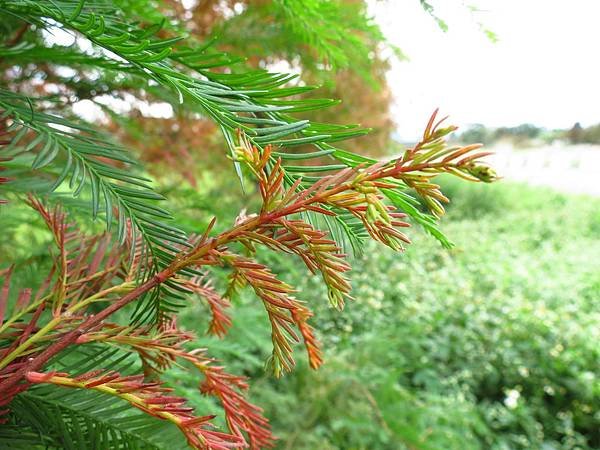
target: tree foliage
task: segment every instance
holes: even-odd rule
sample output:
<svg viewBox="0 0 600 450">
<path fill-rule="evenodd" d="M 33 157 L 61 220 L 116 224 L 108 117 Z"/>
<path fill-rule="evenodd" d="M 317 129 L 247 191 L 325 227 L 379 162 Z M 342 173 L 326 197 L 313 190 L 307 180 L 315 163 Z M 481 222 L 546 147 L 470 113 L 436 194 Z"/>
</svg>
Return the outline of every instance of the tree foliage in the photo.
<svg viewBox="0 0 600 450">
<path fill-rule="evenodd" d="M 444 244 L 450 245 L 434 224 L 447 200 L 432 179 L 445 172 L 471 181 L 493 181 L 493 170 L 481 164 L 479 146 L 447 147 L 445 137 L 454 130 L 432 115 L 420 142 L 396 159 L 379 162 L 338 147 L 338 143 L 368 133 L 359 126 L 323 123 L 301 118 L 302 114 L 336 104 L 335 100 L 302 96 L 314 88 L 293 83 L 294 76 L 257 69 L 242 70 L 238 59 L 218 50 L 195 34 L 188 34 L 169 11 L 169 2 L 157 9 L 147 1 L 64 0 L 2 0 L 0 6 L 4 37 L 0 51 L 0 110 L 2 166 L 0 193 L 8 211 L 22 201 L 44 222 L 53 240 L 48 273 L 43 281 L 28 285 L 20 283 L 17 264 L 3 267 L 0 295 L 0 382 L 2 421 L 0 443 L 11 448 L 175 448 L 179 445 L 211 449 L 272 447 L 274 439 L 262 410 L 246 399 L 247 379 L 227 373 L 204 349 L 190 348 L 195 336 L 177 328 L 177 311 L 198 297 L 205 300 L 213 316 L 208 332 L 224 337 L 231 323 L 230 300 L 247 285 L 261 302 L 270 323 L 273 349 L 268 365 L 277 377 L 294 367 L 293 346 L 303 342 L 311 367 L 317 369 L 322 363 L 321 349 L 310 323 L 312 312 L 300 295 L 257 258 L 257 248 L 268 248 L 298 257 L 310 272 L 321 275 L 332 306 L 341 309 L 350 296 L 347 249 L 358 250 L 367 238 L 399 251 L 410 242 L 405 230 L 411 220 L 420 224 Z M 225 149 L 242 183 L 257 183 L 261 207 L 252 213 L 241 212 L 232 226 L 216 231 L 214 218 L 205 230 L 183 230 L 174 214 L 161 207 L 162 189 L 144 170 L 136 151 L 120 142 L 113 126 L 135 127 L 133 117 L 122 119 L 113 107 L 119 96 L 132 102 L 163 103 L 192 120 L 202 116 L 223 133 Z M 316 1 L 282 2 L 272 4 L 289 33 L 332 63 L 349 65 L 347 42 L 353 49 L 361 38 L 344 36 L 339 27 L 331 29 L 333 10 L 343 4 Z M 198 412 L 161 380 L 162 374 L 177 365 L 199 373 L 200 391 L 221 403 L 227 429 L 216 429 L 212 412 Z M 106 128 L 77 116 L 77 104 L 85 98 L 101 105 L 112 119 Z M 230 272 L 229 288 L 221 296 L 211 283 L 211 271 L 218 267 Z M 70 46 L 55 45 L 60 35 L 74 38 Z M 102 105 L 97 94 L 115 92 L 112 100 Z M 420 201 L 431 211 L 425 214 L 419 207 Z"/>
</svg>

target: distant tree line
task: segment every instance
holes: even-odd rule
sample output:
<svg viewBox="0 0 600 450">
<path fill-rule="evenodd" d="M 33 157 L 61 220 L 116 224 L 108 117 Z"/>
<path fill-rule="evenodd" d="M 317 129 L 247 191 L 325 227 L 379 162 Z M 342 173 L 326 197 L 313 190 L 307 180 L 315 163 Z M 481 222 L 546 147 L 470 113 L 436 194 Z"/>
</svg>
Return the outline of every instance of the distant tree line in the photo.
<svg viewBox="0 0 600 450">
<path fill-rule="evenodd" d="M 588 127 L 582 127 L 578 121 L 571 129 L 566 132 L 566 136 L 568 140 L 572 143 L 579 143 L 600 144 L 600 124 L 593 125 Z"/>
<path fill-rule="evenodd" d="M 488 145 L 504 142 L 523 147 L 541 144 L 548 144 L 557 141 L 564 141 L 573 144 L 600 144 L 600 124 L 593 125 L 588 127 L 582 127 L 578 121 L 569 129 L 548 129 L 527 123 L 512 127 L 487 127 L 482 124 L 474 124 L 466 128 L 463 132 L 456 135 L 455 140 L 462 142 L 478 142 Z"/>
</svg>

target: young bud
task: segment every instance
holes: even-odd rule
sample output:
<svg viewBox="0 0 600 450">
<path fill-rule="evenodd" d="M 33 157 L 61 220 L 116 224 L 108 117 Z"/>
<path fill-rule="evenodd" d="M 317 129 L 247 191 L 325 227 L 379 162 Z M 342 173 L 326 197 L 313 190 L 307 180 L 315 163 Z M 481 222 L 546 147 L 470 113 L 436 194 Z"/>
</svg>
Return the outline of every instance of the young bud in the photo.
<svg viewBox="0 0 600 450">
<path fill-rule="evenodd" d="M 488 183 L 495 181 L 499 178 L 496 173 L 491 167 L 484 165 L 477 165 L 474 163 L 470 163 L 466 168 L 467 172 L 471 175 L 483 182 Z"/>
<path fill-rule="evenodd" d="M 376 222 L 379 216 L 379 214 L 375 206 L 371 203 L 369 203 L 367 207 L 366 216 L 367 221 L 371 223 L 372 223 Z"/>
</svg>

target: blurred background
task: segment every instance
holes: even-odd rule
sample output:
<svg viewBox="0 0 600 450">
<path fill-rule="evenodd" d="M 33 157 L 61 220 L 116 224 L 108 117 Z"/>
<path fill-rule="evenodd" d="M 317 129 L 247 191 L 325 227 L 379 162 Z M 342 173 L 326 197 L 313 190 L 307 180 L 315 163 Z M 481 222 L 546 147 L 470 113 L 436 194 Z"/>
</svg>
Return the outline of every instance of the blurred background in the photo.
<svg viewBox="0 0 600 450">
<path fill-rule="evenodd" d="M 277 381 L 263 371 L 272 344 L 267 324 L 252 295 L 243 295 L 235 304 L 233 329 L 224 341 L 204 336 L 207 312 L 199 301 L 181 316 L 180 325 L 202 336 L 196 345 L 205 346 L 233 372 L 252 378 L 252 400 L 266 409 L 282 449 L 354 450 L 527 449 L 553 450 L 600 449 L 600 103 L 598 50 L 600 3 L 594 0 L 464 0 L 347 0 L 306 2 L 277 0 L 165 0 L 158 2 L 118 0 L 122 4 L 140 5 L 140 15 L 157 21 L 164 17 L 202 39 L 215 39 L 217 49 L 246 57 L 237 71 L 251 66 L 300 74 L 294 84 L 322 86 L 308 96 L 342 99 L 338 106 L 302 115 L 320 122 L 357 123 L 372 128 L 371 134 L 339 146 L 381 159 L 399 155 L 418 139 L 435 107 L 461 128 L 451 137 L 457 144 L 479 142 L 496 152 L 489 161 L 504 179 L 492 185 L 468 185 L 455 180 L 439 179 L 445 193 L 452 200 L 439 227 L 455 245 L 446 249 L 416 225 L 409 231 L 413 243 L 402 255 L 371 244 L 352 258 L 354 299 L 342 313 L 329 309 L 323 285 L 296 262 L 264 251 L 261 256 L 282 279 L 299 288 L 298 296 L 315 310 L 314 325 L 325 350 L 325 366 L 315 373 L 299 356 L 297 371 Z M 50 61 L 39 78 L 40 67 L 24 63 L 13 76 L 41 95 L 64 95 L 78 115 L 102 124 L 137 151 L 172 203 L 167 209 L 183 212 L 177 219 L 191 232 L 203 231 L 213 215 L 224 230 L 244 207 L 250 212 L 259 204 L 250 182 L 243 194 L 217 127 L 199 114 L 186 114 L 160 92 L 140 92 L 126 75 L 107 80 L 83 71 L 75 75 Z M 19 205 L 0 217 L 0 226 L 8 235 L 0 244 L 0 253 L 27 259 L 32 279 L 49 237 L 20 219 Z M 196 378 L 181 370 L 170 382 L 202 408 L 209 400 L 199 395 Z M 57 29 L 44 37 L 54 46 L 88 45 Z M 225 286 L 225 273 L 217 282 Z"/>
<path fill-rule="evenodd" d="M 599 195 L 600 160 L 596 145 L 600 144 L 600 64 L 591 56 L 600 36 L 595 20 L 600 14 L 600 3 L 585 0 L 572 2 L 546 1 L 483 0 L 457 7 L 457 2 L 431 2 L 429 11 L 439 20 L 432 20 L 422 8 L 424 2 L 375 2 L 369 4 L 377 22 L 390 42 L 399 45 L 407 56 L 406 60 L 393 60 L 386 79 L 393 93 L 391 112 L 397 126 L 393 138 L 409 142 L 418 137 L 424 120 L 432 109 L 438 107 L 450 114 L 453 122 L 461 127 L 460 138 L 466 142 L 481 142 L 498 152 L 492 163 L 508 179 L 553 187 L 563 191 Z"/>
</svg>

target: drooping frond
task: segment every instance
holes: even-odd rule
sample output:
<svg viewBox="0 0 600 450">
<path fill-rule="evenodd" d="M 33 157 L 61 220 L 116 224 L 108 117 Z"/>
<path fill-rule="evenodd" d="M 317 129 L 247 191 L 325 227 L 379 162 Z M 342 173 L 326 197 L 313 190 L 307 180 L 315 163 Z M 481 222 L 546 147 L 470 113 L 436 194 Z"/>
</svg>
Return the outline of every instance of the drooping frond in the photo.
<svg viewBox="0 0 600 450">
<path fill-rule="evenodd" d="M 148 330 L 140 329 L 130 333 L 127 328 L 115 325 L 106 324 L 102 330 L 85 334 L 77 340 L 81 344 L 94 342 L 115 344 L 139 354 L 147 369 L 162 372 L 176 362 L 188 362 L 204 376 L 204 381 L 198 385 L 202 393 L 216 397 L 222 405 L 229 430 L 235 435 L 248 442 L 253 449 L 272 447 L 273 439 L 267 419 L 263 415 L 261 409 L 248 401 L 245 394 L 249 387 L 245 378 L 229 374 L 201 349 L 189 351 L 184 348 L 184 344 L 193 340 L 194 336 L 189 333 L 184 333 L 173 327 L 155 335 L 147 333 Z"/>
<path fill-rule="evenodd" d="M 66 389 L 52 385 L 30 385 L 24 382 L 19 390 L 27 390 L 18 394 L 10 403 L 10 408 L 1 412 L 4 423 L 0 429 L 0 447 L 31 449 L 42 445 L 50 448 L 63 449 L 95 448 L 105 450 L 117 448 L 132 449 L 144 448 L 155 449 L 168 447 L 174 449 L 185 448 L 176 427 L 164 421 L 160 421 L 124 403 L 120 399 L 89 390 Z M 111 367 L 117 370 L 129 372 L 139 366 L 127 354 L 123 355 L 108 348 L 79 346 L 63 353 L 51 362 L 51 366 L 61 370 L 68 370 L 78 375 L 100 367 Z M 0 376 L 0 382 L 6 378 L 7 372 L 3 369 Z M 6 396 L 3 396 L 0 404 L 5 405 Z"/>
<path fill-rule="evenodd" d="M 294 343 L 300 342 L 300 338 L 293 328 L 295 326 L 299 330 L 308 354 L 310 364 L 314 369 L 322 364 L 322 357 L 318 342 L 311 327 L 306 323 L 312 314 L 304 305 L 292 296 L 293 288 L 278 279 L 263 265 L 244 257 L 229 253 L 218 256 L 233 268 L 233 272 L 230 277 L 230 287 L 227 294 L 232 295 L 245 285 L 249 285 L 262 301 L 267 313 L 271 325 L 273 349 L 270 365 L 275 376 L 279 377 L 285 372 L 290 372 L 295 364 L 292 354 Z"/>
<path fill-rule="evenodd" d="M 50 385 L 38 385 L 17 396 L 11 405 L 11 413 L 8 417 L 8 421 L 0 429 L 0 447 L 4 448 L 28 450 L 40 446 L 58 449 L 69 449 L 92 448 L 100 450 L 111 450 L 117 448 L 132 450 L 142 448 L 152 450 L 166 448 L 182 450 L 187 447 L 180 438 L 176 427 L 158 420 L 135 409 L 130 408 L 124 409 L 122 400 L 88 390 L 72 390 Z"/>
<path fill-rule="evenodd" d="M 228 299 L 220 295 L 214 288 L 210 280 L 201 277 L 197 277 L 193 279 L 187 279 L 180 282 L 183 287 L 205 299 L 211 312 L 211 319 L 207 333 L 223 338 L 232 324 L 231 318 L 227 310 L 231 305 Z"/>
<path fill-rule="evenodd" d="M 28 372 L 26 376 L 27 381 L 34 384 L 49 384 L 66 388 L 89 390 L 117 398 L 141 410 L 149 416 L 172 423 L 184 434 L 190 446 L 197 449 L 220 450 L 243 447 L 243 442 L 239 437 L 212 430 L 210 420 L 215 416 L 193 416 L 193 409 L 187 406 L 185 399 L 171 394 L 172 390 L 154 382 L 145 382 L 142 375 L 123 376 L 113 371 L 103 373 L 99 371 L 95 371 L 73 377 L 66 373 L 58 372 L 41 373 L 37 372 Z"/>
</svg>

